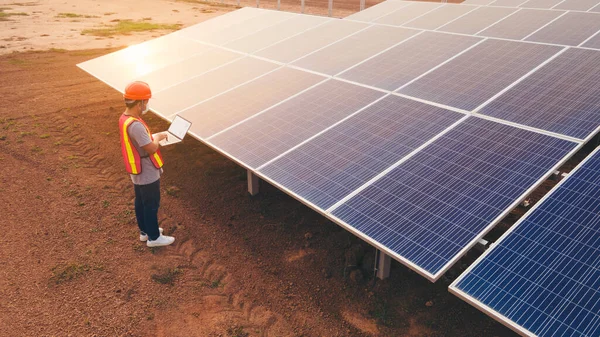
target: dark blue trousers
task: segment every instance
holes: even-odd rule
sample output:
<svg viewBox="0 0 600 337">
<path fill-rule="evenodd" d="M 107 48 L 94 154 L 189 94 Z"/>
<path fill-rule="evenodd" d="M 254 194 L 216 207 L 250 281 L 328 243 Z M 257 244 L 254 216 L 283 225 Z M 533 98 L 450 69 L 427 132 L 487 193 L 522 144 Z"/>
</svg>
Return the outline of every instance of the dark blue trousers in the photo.
<svg viewBox="0 0 600 337">
<path fill-rule="evenodd" d="M 150 184 L 144 185 L 134 185 L 135 195 L 135 209 L 136 217 L 140 232 L 148 234 L 149 240 L 156 240 L 160 235 L 157 215 L 160 204 L 160 179 Z"/>
</svg>

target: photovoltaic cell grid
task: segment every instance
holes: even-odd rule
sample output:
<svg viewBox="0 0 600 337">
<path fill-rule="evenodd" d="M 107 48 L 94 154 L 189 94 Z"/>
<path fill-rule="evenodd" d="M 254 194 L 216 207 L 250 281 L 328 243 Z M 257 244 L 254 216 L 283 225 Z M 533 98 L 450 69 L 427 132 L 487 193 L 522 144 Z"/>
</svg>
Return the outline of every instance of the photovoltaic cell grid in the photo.
<svg viewBox="0 0 600 337">
<path fill-rule="evenodd" d="M 519 5 L 524 3 L 527 0 L 497 0 L 488 5 L 493 6 L 498 6 L 515 7 L 519 6 Z"/>
<path fill-rule="evenodd" d="M 567 337 L 600 336 L 600 216 L 600 152 L 597 150 L 542 200 L 521 220 L 516 224 L 489 250 L 451 285 L 450 290 L 467 301 L 518 331 L 539 336 Z"/>
<path fill-rule="evenodd" d="M 259 10 L 252 8 L 243 8 L 211 19 L 175 32 L 174 35 L 186 37 L 190 37 L 197 40 L 201 40 L 227 28 L 263 14 L 268 11 L 263 10 Z"/>
<path fill-rule="evenodd" d="M 438 30 L 448 32 L 464 34 L 475 34 L 513 13 L 517 10 L 516 8 L 498 7 L 481 7 L 439 28 Z"/>
<path fill-rule="evenodd" d="M 257 33 L 230 42 L 224 45 L 228 48 L 245 53 L 253 53 L 281 41 L 325 23 L 331 21 L 331 19 L 321 17 L 305 15 L 307 16 L 294 16 L 293 18 L 269 27 Z"/>
<path fill-rule="evenodd" d="M 294 16 L 294 14 L 281 11 L 264 11 L 264 13 L 256 17 L 240 22 L 225 29 L 220 30 L 203 38 L 202 41 L 218 45 L 224 45 L 231 41 L 238 39 L 242 39 L 246 36 L 260 31 L 281 22 L 285 22 Z"/>
<path fill-rule="evenodd" d="M 303 58 L 293 63 L 295 65 L 307 69 L 331 75 L 335 75 L 344 70 L 404 40 L 417 33 L 418 31 L 409 29 L 381 26 L 371 26 L 371 27 L 321 50 Z"/>
<path fill-rule="evenodd" d="M 290 99 L 239 125 L 208 139 L 211 143 L 253 168 L 258 167 L 354 113 L 369 104 L 382 97 L 385 93 L 335 80 L 330 80 Z"/>
<path fill-rule="evenodd" d="M 494 1 L 496 0 L 466 0 L 461 3 L 467 5 L 488 5 Z"/>
<path fill-rule="evenodd" d="M 347 195 L 456 122 L 465 115 L 393 95 L 391 94 L 340 124 L 261 169 L 259 171 L 271 179 L 322 209 L 327 209 Z"/>
<path fill-rule="evenodd" d="M 429 70 L 469 47 L 480 41 L 480 38 L 430 32 L 424 32 L 379 55 L 339 75 L 339 77 L 345 79 L 392 91 L 408 83 Z"/>
<path fill-rule="evenodd" d="M 368 27 L 367 24 L 349 21 L 338 20 L 329 22 L 280 42 L 272 46 L 266 48 L 256 53 L 256 55 L 269 59 L 284 63 L 293 62 L 293 61 L 350 35 Z"/>
<path fill-rule="evenodd" d="M 530 9 L 522 9 L 497 23 L 484 30 L 478 34 L 484 36 L 520 40 L 526 37 L 558 17 L 565 12 Z"/>
<path fill-rule="evenodd" d="M 574 10 L 581 11 L 587 11 L 599 3 L 598 2 L 597 0 L 564 0 L 566 1 L 562 2 L 554 7 L 554 9 Z"/>
<path fill-rule="evenodd" d="M 188 57 L 203 53 L 212 49 L 212 48 L 171 34 L 163 37 L 152 40 L 85 62 L 80 65 L 81 68 L 92 74 L 98 74 L 100 79 L 114 88 L 118 90 L 123 90 L 128 83 L 135 79 L 164 67 L 174 62 L 181 61 Z M 110 68 L 110 71 L 106 70 L 107 64 Z"/>
<path fill-rule="evenodd" d="M 537 128 L 581 139 L 585 139 L 592 134 L 600 125 L 600 53 L 596 51 L 580 49 L 569 49 L 557 57 L 489 104 L 484 107 L 480 112 L 486 115 Z"/>
<path fill-rule="evenodd" d="M 147 82 L 151 87 L 155 94 L 170 87 L 184 82 L 196 76 L 199 76 L 209 71 L 233 61 L 242 57 L 242 55 L 217 48 L 213 48 L 194 56 L 192 56 L 182 61 L 174 63 L 144 75 L 127 77 L 129 81 L 136 79 Z"/>
<path fill-rule="evenodd" d="M 476 108 L 517 80 L 547 60 L 562 48 L 548 45 L 531 44 L 500 40 L 487 40 L 468 51 L 410 84 L 399 91 L 400 93 L 470 111 Z"/>
<path fill-rule="evenodd" d="M 375 20 L 376 23 L 387 24 L 396 26 L 400 26 L 435 9 L 440 7 L 442 5 L 439 3 L 416 2 L 412 2 L 409 6 L 403 7 L 387 15 Z"/>
<path fill-rule="evenodd" d="M 154 94 L 153 99 L 151 103 L 152 109 L 164 116 L 170 116 L 223 92 L 265 74 L 278 68 L 278 65 L 269 62 L 248 57 L 244 57 L 198 76 Z"/>
<path fill-rule="evenodd" d="M 465 248 L 475 243 L 485 230 L 541 178 L 560 162 L 578 144 L 474 117 L 470 117 L 368 187 L 334 210 L 331 214 L 383 245 L 412 264 L 430 279 L 436 279 L 449 267 Z"/>
<path fill-rule="evenodd" d="M 406 1 L 394 0 L 387 0 L 376 5 L 368 8 L 364 10 L 345 17 L 346 20 L 353 20 L 366 22 L 370 22 L 388 14 L 399 9 L 410 5 L 411 3 Z"/>
<path fill-rule="evenodd" d="M 600 13 L 568 12 L 550 24 L 529 37 L 525 40 L 538 42 L 559 44 L 573 46 L 577 46 L 594 34 L 600 30 Z"/>
<path fill-rule="evenodd" d="M 191 131 L 203 138 L 209 137 L 270 107 L 295 94 L 326 79 L 320 76 L 298 70 L 286 68 L 281 68 L 275 71 L 239 87 L 194 106 L 178 114 L 192 122 Z"/>
<path fill-rule="evenodd" d="M 406 27 L 434 30 L 443 25 L 477 8 L 478 7 L 465 5 L 448 4 L 438 8 L 430 12 L 412 20 L 405 24 Z"/>
<path fill-rule="evenodd" d="M 527 1 L 518 7 L 528 8 L 549 9 L 555 6 L 565 0 L 531 0 Z"/>
<path fill-rule="evenodd" d="M 584 44 L 583 43 L 583 47 L 591 48 L 600 49 L 600 30 L 596 35 L 591 38 Z"/>
</svg>

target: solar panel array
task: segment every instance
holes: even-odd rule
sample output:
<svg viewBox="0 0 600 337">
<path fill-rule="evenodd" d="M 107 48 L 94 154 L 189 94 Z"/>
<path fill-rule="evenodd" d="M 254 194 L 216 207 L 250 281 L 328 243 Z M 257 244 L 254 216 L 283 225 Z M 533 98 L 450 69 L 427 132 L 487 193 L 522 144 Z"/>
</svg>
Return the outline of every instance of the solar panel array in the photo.
<svg viewBox="0 0 600 337">
<path fill-rule="evenodd" d="M 566 31 L 559 40 L 587 45 L 588 49 L 560 44 L 529 41 L 567 15 L 583 12 L 413 2 L 390 0 L 342 20 L 249 8 L 241 9 L 160 38 L 78 65 L 121 92 L 128 81 L 139 79 L 148 81 L 155 93 L 149 107 L 169 121 L 178 113 L 193 122 L 190 134 L 349 230 L 431 280 L 436 280 L 524 197 L 597 132 L 600 122 L 593 109 L 600 101 L 593 93 L 600 70 L 595 64 L 599 51 L 594 49 L 593 25 L 586 26 L 589 37 Z M 528 107 L 549 105 L 548 94 L 561 103 L 561 110 L 528 111 Z M 502 19 L 524 21 L 499 39 L 493 37 L 503 30 Z M 578 70 L 561 69 L 561 65 L 581 61 Z M 536 97 L 530 105 L 518 103 L 531 94 Z M 569 117 L 550 121 L 560 111 Z M 585 93 L 574 91 L 583 86 L 591 88 Z M 555 95 L 552 90 L 563 90 L 564 95 Z"/>
<path fill-rule="evenodd" d="M 600 152 L 598 148 L 516 224 L 489 250 L 450 286 L 451 291 L 488 314 L 524 335 L 547 336 L 600 336 L 600 216 Z"/>
</svg>

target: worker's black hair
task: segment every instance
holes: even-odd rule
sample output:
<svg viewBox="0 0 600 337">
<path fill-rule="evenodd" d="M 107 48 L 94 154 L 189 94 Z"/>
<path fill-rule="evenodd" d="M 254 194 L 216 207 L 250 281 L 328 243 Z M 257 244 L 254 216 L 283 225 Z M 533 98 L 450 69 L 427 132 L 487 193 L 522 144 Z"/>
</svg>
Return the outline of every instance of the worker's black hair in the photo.
<svg viewBox="0 0 600 337">
<path fill-rule="evenodd" d="M 125 100 L 125 104 L 127 108 L 132 108 L 137 105 L 137 104 L 141 102 L 140 100 Z"/>
</svg>

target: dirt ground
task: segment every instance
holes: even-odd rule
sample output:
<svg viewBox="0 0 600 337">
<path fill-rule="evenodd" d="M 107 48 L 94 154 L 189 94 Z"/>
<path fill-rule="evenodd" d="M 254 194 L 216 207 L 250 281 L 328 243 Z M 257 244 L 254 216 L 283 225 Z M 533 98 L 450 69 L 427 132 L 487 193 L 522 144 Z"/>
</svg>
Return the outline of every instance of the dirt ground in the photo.
<svg viewBox="0 0 600 337">
<path fill-rule="evenodd" d="M 74 66 L 78 63 L 108 53 L 109 49 L 67 51 L 35 42 L 34 38 L 10 43 L 10 52 L 0 56 L 0 199 L 3 234 L 0 239 L 0 336 L 422 336 L 515 336 L 512 332 L 447 292 L 447 286 L 477 256 L 472 252 L 435 285 L 394 261 L 390 280 L 376 281 L 372 278 L 373 248 L 273 187 L 263 184 L 259 196 L 248 196 L 245 170 L 191 138 L 163 150 L 166 165 L 162 183 L 161 226 L 177 239 L 174 246 L 150 249 L 138 241 L 133 209 L 133 187 L 123 168 L 116 124 L 123 107 L 119 94 Z M 496 237 L 525 211 L 517 208 L 489 237 Z M 94 45 L 66 38 L 57 40 L 57 47 L 75 49 Z M 154 131 L 168 126 L 154 115 L 146 118 Z M 587 147 L 566 165 L 567 172 L 591 150 Z M 534 195 L 534 202 L 556 183 L 548 180 Z M 141 34 L 110 42 L 114 44 L 145 38 Z M 40 12 L 45 2 L 21 7 Z M 3 28 L 19 24 L 21 17 L 2 23 Z M 24 46 L 46 51 L 11 52 Z M 27 36 L 19 27 L 14 36 Z"/>
</svg>

